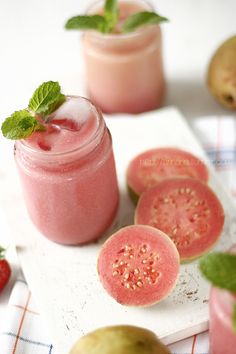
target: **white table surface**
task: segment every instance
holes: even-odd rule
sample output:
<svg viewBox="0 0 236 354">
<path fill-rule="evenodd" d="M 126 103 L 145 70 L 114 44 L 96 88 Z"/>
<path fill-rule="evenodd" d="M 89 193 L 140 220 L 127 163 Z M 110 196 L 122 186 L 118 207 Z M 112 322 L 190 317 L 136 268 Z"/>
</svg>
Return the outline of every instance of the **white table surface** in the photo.
<svg viewBox="0 0 236 354">
<path fill-rule="evenodd" d="M 14 111 L 25 107 L 34 89 L 43 81 L 51 80 L 60 81 L 64 92 L 70 94 L 82 94 L 83 68 L 83 61 L 80 50 L 78 33 L 64 30 L 63 25 L 68 18 L 74 15 L 83 13 L 92 1 L 86 0 L 0 0 L 0 122 Z M 236 33 L 235 15 L 236 11 L 236 0 L 152 0 L 153 4 L 159 13 L 169 18 L 171 22 L 163 24 L 164 56 L 165 69 L 168 86 L 165 105 L 175 105 L 184 113 L 190 125 L 194 118 L 202 115 L 223 114 L 227 113 L 211 96 L 208 91 L 205 82 L 206 71 L 209 60 L 214 51 L 221 42 Z M 10 246 L 8 256 L 13 266 L 13 274 L 10 282 L 1 295 L 0 300 L 0 318 L 2 319 L 13 284 L 20 271 L 14 249 Z M 12 158 L 12 151 L 13 143 L 4 139 L 0 135 L 0 160 L 1 166 L 7 165 L 7 161 Z M 2 215 L 0 215 L 0 244 L 9 245 L 10 241 L 5 238 L 7 226 Z"/>
</svg>

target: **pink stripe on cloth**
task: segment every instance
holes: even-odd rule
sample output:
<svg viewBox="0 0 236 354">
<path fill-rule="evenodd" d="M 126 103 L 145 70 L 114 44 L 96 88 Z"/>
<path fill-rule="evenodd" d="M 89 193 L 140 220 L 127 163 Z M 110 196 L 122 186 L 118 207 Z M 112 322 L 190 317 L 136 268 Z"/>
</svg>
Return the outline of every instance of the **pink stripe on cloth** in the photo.
<svg viewBox="0 0 236 354">
<path fill-rule="evenodd" d="M 172 354 L 209 354 L 209 345 L 208 332 L 204 332 L 204 333 L 199 334 L 180 341 L 169 346 L 169 348 Z"/>
<path fill-rule="evenodd" d="M 18 330 L 16 336 L 14 345 L 13 349 L 12 354 L 15 354 L 17 349 L 17 345 L 19 341 L 20 336 L 24 321 L 27 311 L 27 310 L 29 303 L 31 295 L 30 291 L 28 291 L 28 294 L 25 306 L 24 307 L 22 306 L 23 311 L 21 319 Z"/>
</svg>

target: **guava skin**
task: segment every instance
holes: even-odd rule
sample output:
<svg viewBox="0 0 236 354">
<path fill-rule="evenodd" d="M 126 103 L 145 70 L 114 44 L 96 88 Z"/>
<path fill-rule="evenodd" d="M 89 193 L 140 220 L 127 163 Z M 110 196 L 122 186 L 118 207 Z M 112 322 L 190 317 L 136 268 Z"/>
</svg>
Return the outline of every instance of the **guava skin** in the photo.
<svg viewBox="0 0 236 354">
<path fill-rule="evenodd" d="M 139 199 L 139 195 L 136 193 L 134 191 L 127 183 L 127 187 L 128 193 L 131 199 L 135 206 L 136 205 L 137 205 Z"/>
<path fill-rule="evenodd" d="M 168 348 L 163 344 L 160 341 L 154 333 L 146 329 L 133 326 L 123 325 L 117 325 L 98 329 L 84 336 L 76 342 L 69 354 L 171 354 Z"/>
<path fill-rule="evenodd" d="M 236 36 L 233 36 L 224 42 L 216 51 L 211 60 L 208 68 L 207 79 L 207 83 L 210 91 L 213 95 L 224 107 L 236 110 Z"/>
</svg>

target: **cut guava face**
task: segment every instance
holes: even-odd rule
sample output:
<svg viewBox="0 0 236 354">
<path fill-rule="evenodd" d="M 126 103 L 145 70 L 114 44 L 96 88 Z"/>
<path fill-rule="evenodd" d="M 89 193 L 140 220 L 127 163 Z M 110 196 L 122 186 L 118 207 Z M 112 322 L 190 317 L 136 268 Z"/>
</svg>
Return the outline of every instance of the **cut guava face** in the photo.
<svg viewBox="0 0 236 354">
<path fill-rule="evenodd" d="M 218 198 L 211 188 L 206 184 L 191 178 L 172 178 L 161 182 L 157 185 L 143 193 L 139 200 L 135 213 L 135 224 L 146 224 L 161 230 L 171 238 L 175 244 L 180 254 L 181 261 L 187 261 L 200 256 L 212 248 L 217 241 L 222 231 L 224 223 L 224 210 Z"/>
<path fill-rule="evenodd" d="M 207 166 L 198 158 L 189 152 L 176 148 L 166 147 L 164 148 L 158 148 L 145 151 L 134 158 L 129 164 L 127 170 L 127 181 L 128 189 L 131 199 L 136 203 L 137 203 L 139 196 L 145 191 L 167 178 L 176 177 L 187 177 L 199 179 L 203 182 L 208 182 L 208 171 Z"/>
<path fill-rule="evenodd" d="M 110 326 L 97 329 L 87 334 L 77 341 L 71 350 L 69 354 L 170 354 L 169 350 L 158 338 L 154 333 L 144 328 L 126 325 L 118 325 L 116 326 Z"/>
<path fill-rule="evenodd" d="M 174 288 L 177 280 L 180 264 L 179 255 L 175 245 L 170 238 L 161 231 L 149 226 L 143 225 L 131 225 L 121 229 L 114 234 L 106 241 L 101 250 L 98 259 L 98 272 L 102 285 L 113 298 L 120 304 L 132 306 L 149 306 L 154 304 L 165 298 Z"/>
</svg>

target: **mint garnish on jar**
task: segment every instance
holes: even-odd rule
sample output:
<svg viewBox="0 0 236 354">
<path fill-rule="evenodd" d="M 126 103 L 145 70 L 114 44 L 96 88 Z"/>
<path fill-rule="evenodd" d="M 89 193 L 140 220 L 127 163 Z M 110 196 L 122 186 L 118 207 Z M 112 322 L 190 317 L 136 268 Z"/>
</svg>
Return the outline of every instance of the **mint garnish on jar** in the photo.
<svg viewBox="0 0 236 354">
<path fill-rule="evenodd" d="M 79 30 L 96 30 L 104 34 L 110 33 L 114 33 L 117 24 L 119 20 L 119 10 L 117 0 L 106 0 L 104 6 L 103 15 L 96 14 L 92 15 L 81 15 L 70 18 L 66 23 L 65 26 L 66 29 Z M 142 12 L 135 13 L 127 17 L 124 21 L 121 27 L 120 32 L 125 33 L 131 32 L 144 25 L 155 24 L 159 24 L 168 20 L 167 18 L 163 17 L 158 14 L 154 12 L 148 11 L 140 11 Z"/>
<path fill-rule="evenodd" d="M 37 131 L 45 131 L 46 129 L 43 123 L 47 123 L 48 116 L 56 110 L 65 100 L 65 96 L 61 92 L 60 86 L 58 82 L 48 81 L 40 85 L 35 91 L 31 99 L 30 100 L 27 108 L 19 111 L 14 112 L 10 117 L 6 118 L 1 127 L 2 133 L 4 137 L 10 139 L 14 140 L 23 139 L 29 137 L 33 133 Z"/>
<path fill-rule="evenodd" d="M 214 252 L 216 253 L 209 254 L 201 259 L 199 266 L 202 273 L 212 284 L 213 286 L 224 289 L 232 293 L 232 294 L 236 294 L 236 255 L 227 253 L 219 252 Z M 236 334 L 236 304 L 235 302 L 233 312 L 233 328 Z"/>
</svg>

